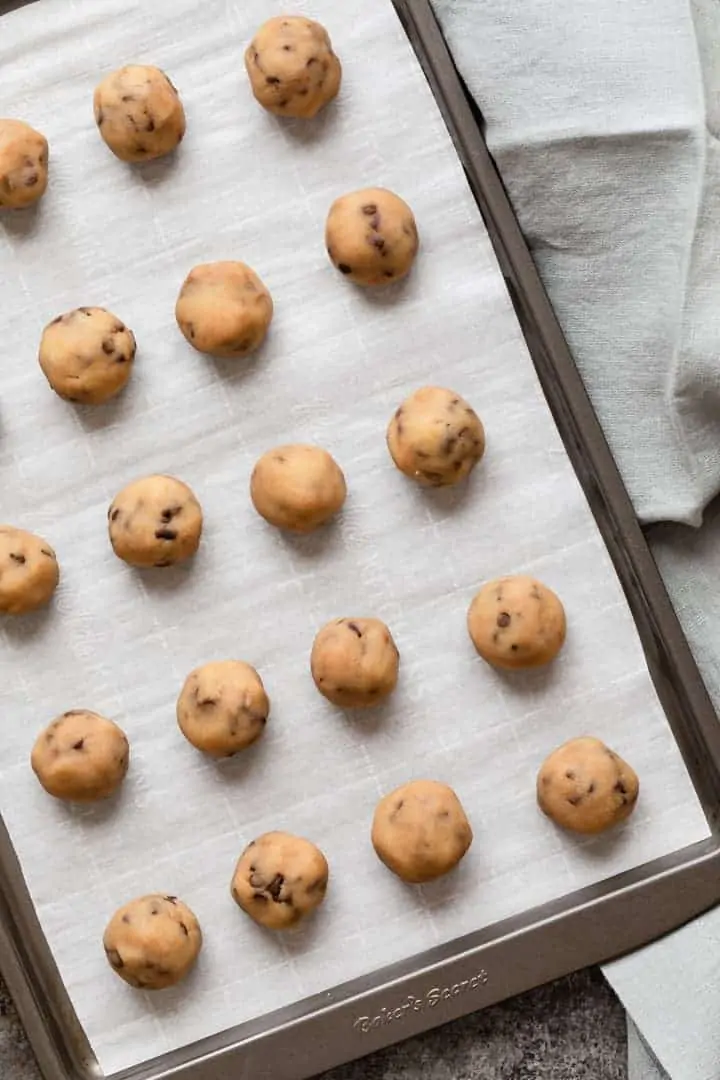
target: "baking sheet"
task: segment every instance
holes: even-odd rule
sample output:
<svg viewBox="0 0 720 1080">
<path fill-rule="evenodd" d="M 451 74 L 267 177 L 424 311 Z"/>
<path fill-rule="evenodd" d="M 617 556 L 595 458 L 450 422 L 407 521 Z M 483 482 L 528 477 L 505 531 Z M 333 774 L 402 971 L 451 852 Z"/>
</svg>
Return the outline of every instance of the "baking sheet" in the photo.
<svg viewBox="0 0 720 1080">
<path fill-rule="evenodd" d="M 163 0 L 150 5 L 124 0 L 44 0 L 3 20 L 0 29 L 0 114 L 20 116 L 47 133 L 51 145 L 52 187 L 37 212 L 0 217 L 3 381 L 0 390 L 0 518 L 45 534 L 59 552 L 64 582 L 50 611 L 2 625 L 0 804 L 69 994 L 107 1074 L 370 971 L 704 837 L 708 829 L 652 687 L 622 593 L 544 402 L 482 224 L 427 86 L 388 0 L 361 3 Z M 345 66 L 341 99 L 310 125 L 275 120 L 254 105 L 242 71 L 242 48 L 260 21 L 281 11 L 303 11 L 325 22 Z M 369 823 L 379 794 L 416 775 L 452 783 L 471 817 L 476 842 L 456 874 L 424 888 L 405 888 L 378 863 L 369 844 Z M 629 759 L 642 777 L 641 802 L 628 827 L 608 838 L 577 841 L 554 830 L 534 807 L 534 777 L 540 761 L 558 742 L 581 733 L 597 734 Z M 507 572 L 534 572 L 559 592 L 569 613 L 568 645 L 552 670 L 510 677 L 490 671 L 474 654 L 464 630 L 467 604 L 483 579 Z M 488 453 L 468 486 L 458 491 L 419 491 L 392 468 L 383 442 L 387 419 L 406 393 L 427 382 L 450 386 L 473 402 L 486 425 Z M 392 187 L 414 206 L 422 252 L 410 281 L 378 295 L 355 290 L 329 266 L 323 248 L 323 219 L 334 196 L 375 183 Z M 174 327 L 173 308 L 179 286 L 192 264 L 239 257 L 257 269 L 276 301 L 269 343 L 253 362 L 211 361 L 191 351 Z M 118 401 L 94 410 L 64 404 L 49 391 L 34 359 L 42 327 L 55 314 L 81 304 L 105 304 L 134 329 L 140 347 L 131 386 Z M 268 828 L 285 828 L 313 838 L 329 856 L 332 878 L 328 899 L 315 920 L 282 938 L 258 930 L 233 904 L 227 891 L 235 860 L 248 839 Z M 58 712 L 82 705 L 116 718 L 132 739 L 132 767 L 120 801 L 95 809 L 71 810 L 47 798 L 26 763 L 35 733 Z M 112 975 L 101 950 L 102 929 L 117 904 L 154 889 L 181 895 L 199 915 L 207 937 L 200 964 L 185 985 L 160 994 L 138 994 Z M 207 530 L 193 566 L 140 574 L 118 562 L 108 548 L 105 514 L 113 494 L 131 478 L 159 470 L 190 482 L 204 506 Z M 235 655 L 258 666 L 272 700 L 271 718 L 263 742 L 234 760 L 216 765 L 195 753 L 176 731 L 173 704 L 187 671 L 206 660 Z M 157 63 L 179 87 L 188 115 L 188 135 L 175 159 L 130 169 L 110 156 L 92 121 L 92 88 L 105 72 L 128 61 Z M 332 451 L 347 473 L 350 497 L 338 526 L 301 541 L 278 535 L 256 517 L 247 497 L 248 475 L 259 453 L 283 441 L 317 441 Z M 342 714 L 318 697 L 308 674 L 313 633 L 330 617 L 373 614 L 388 621 L 402 654 L 401 683 L 390 704 L 368 714 Z"/>
</svg>

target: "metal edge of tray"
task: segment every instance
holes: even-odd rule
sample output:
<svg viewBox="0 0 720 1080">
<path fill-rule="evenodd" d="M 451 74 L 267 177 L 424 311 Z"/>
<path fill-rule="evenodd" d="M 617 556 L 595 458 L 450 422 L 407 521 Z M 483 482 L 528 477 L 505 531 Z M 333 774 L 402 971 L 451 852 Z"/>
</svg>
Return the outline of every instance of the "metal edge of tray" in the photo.
<svg viewBox="0 0 720 1080">
<path fill-rule="evenodd" d="M 575 969 L 622 954 L 671 930 L 720 901 L 720 732 L 715 714 L 536 270 L 428 0 L 393 0 L 443 113 L 484 218 L 549 405 L 622 582 L 644 646 L 653 679 L 714 834 L 712 838 L 358 980 L 121 1073 L 115 1080 L 220 1080 L 297 1080 L 415 1034 Z M 0 966 L 46 1080 L 84 1080 L 101 1075 L 44 938 L 6 830 L 0 821 Z"/>
</svg>

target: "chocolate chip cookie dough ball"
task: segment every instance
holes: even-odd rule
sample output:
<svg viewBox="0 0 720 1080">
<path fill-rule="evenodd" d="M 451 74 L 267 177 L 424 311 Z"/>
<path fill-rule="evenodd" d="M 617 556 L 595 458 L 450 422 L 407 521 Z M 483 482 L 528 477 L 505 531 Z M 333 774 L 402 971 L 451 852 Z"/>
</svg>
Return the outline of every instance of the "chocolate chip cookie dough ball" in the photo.
<svg viewBox="0 0 720 1080">
<path fill-rule="evenodd" d="M 479 418 L 468 402 L 452 390 L 436 387 L 424 387 L 411 394 L 397 409 L 387 429 L 387 444 L 394 463 L 401 472 L 425 486 L 444 486 L 456 484 L 465 479 L 483 456 L 485 447 L 484 428 Z"/>
<path fill-rule="evenodd" d="M 190 345 L 200 352 L 219 357 L 243 357 L 257 349 L 265 338 L 273 315 L 273 303 L 269 292 L 255 272 L 242 262 L 222 261 L 198 265 L 191 270 L 182 286 L 176 305 L 176 320 L 181 331 Z"/>
<path fill-rule="evenodd" d="M 378 803 L 373 820 L 371 839 L 377 855 L 388 868 L 403 880 L 410 883 L 422 883 L 438 878 L 453 869 L 463 857 L 472 843 L 473 833 L 460 801 L 453 790 L 445 784 L 430 780 L 416 780 L 401 786 L 386 796 Z"/>
<path fill-rule="evenodd" d="M 54 550 L 44 539 L 32 533 L 7 525 L 0 525 L 0 612 L 13 615 L 23 614 L 42 606 L 49 601 L 59 583 L 59 567 Z"/>
<path fill-rule="evenodd" d="M 228 660 L 207 663 L 188 674 L 177 703 L 177 720 L 181 731 L 192 745 L 214 757 L 229 757 L 251 745 L 262 735 L 269 714 L 270 704 L 260 676 L 252 666 L 240 661 Z"/>
<path fill-rule="evenodd" d="M 129 744 L 124 732 L 113 722 L 93 712 L 85 710 L 71 710 L 54 720 L 38 737 L 32 749 L 31 765 L 42 787 L 51 795 L 62 800 L 85 803 L 107 798 L 119 788 L 127 772 L 129 761 Z"/>
<path fill-rule="evenodd" d="M 153 66 L 127 65 L 108 75 L 96 88 L 94 94 L 94 115 L 100 133 L 107 146 L 118 158 L 126 162 L 144 162 L 166 155 L 175 149 L 185 134 L 185 115 L 177 90 L 163 71 Z"/>
<path fill-rule="evenodd" d="M 263 107 L 276 115 L 306 119 L 312 118 L 337 95 L 341 80 L 341 65 L 332 48 L 329 36 L 323 26 L 316 22 L 302 16 L 281 16 L 270 19 L 258 30 L 245 53 L 245 64 L 254 96 Z"/>
<path fill-rule="evenodd" d="M 271 525 L 301 534 L 308 533 L 329 521 L 343 506 L 346 496 L 346 485 L 343 473 L 330 454 L 320 447 L 298 444 L 277 447 L 267 452 L 258 460 L 251 475 L 250 494 L 255 509 Z"/>
<path fill-rule="evenodd" d="M 500 668 L 513 669 L 537 667 L 548 663 L 554 659 L 564 643 L 566 631 L 566 619 L 562 603 L 553 591 L 532 577 L 518 575 L 500 578 L 486 583 L 475 596 L 468 611 L 467 622 L 469 634 L 478 653 L 489 663 Z"/>
<path fill-rule="evenodd" d="M 311 674 L 321 694 L 334 704 L 344 707 L 365 707 L 379 704 L 391 694 L 397 684 L 399 665 L 399 652 L 387 626 L 377 618 L 340 618 L 326 624 L 316 636 L 311 653 Z"/>
<path fill-rule="evenodd" d="M 53 390 L 65 400 L 90 404 L 99 404 L 114 396 L 125 386 L 131 374 L 136 348 L 134 335 L 121 320 L 105 309 L 96 307 L 82 307 L 56 317 L 43 331 L 39 352 L 39 364 Z"/>
<path fill-rule="evenodd" d="M 175 985 L 186 976 L 196 961 L 202 946 L 202 934 L 196 915 L 174 895 L 152 894 L 133 900 L 116 911 L 106 928 L 103 939 L 106 956 L 115 973 L 131 986 L 138 989 L 157 990 Z"/>
<path fill-rule="evenodd" d="M 326 247 L 331 260 L 337 269 L 352 281 L 361 286 L 375 286 L 386 285 L 407 276 L 415 259 L 419 242 L 414 216 L 408 205 L 393 192 L 380 188 L 369 188 L 347 194 L 335 200 L 330 209 L 326 224 Z"/>
<path fill-rule="evenodd" d="M 584 834 L 593 834 L 603 832 L 628 818 L 635 808 L 639 792 L 638 776 L 625 761 L 598 739 L 591 737 L 581 737 L 570 740 L 551 753 L 541 767 L 537 779 L 537 800 L 542 811 L 563 828 Z"/>
<path fill-rule="evenodd" d="M 327 862 L 321 851 L 311 841 L 283 832 L 268 832 L 250 843 L 241 856 L 232 879 L 231 893 L 236 903 L 257 923 L 274 930 L 286 929 L 296 924 L 321 904 L 327 889 L 329 870 Z"/>
<path fill-rule="evenodd" d="M 167 567 L 190 558 L 197 550 L 201 536 L 203 520 L 200 504 L 189 487 L 178 479 L 164 475 L 153 475 L 130 483 L 115 497 L 108 511 L 109 536 L 115 554 L 129 564 L 140 567 Z"/>
<path fill-rule="evenodd" d="M 44 136 L 24 122 L 11 119 L 0 119 L 0 210 L 24 208 L 38 201 L 46 191 L 48 179 L 48 143 Z"/>
</svg>

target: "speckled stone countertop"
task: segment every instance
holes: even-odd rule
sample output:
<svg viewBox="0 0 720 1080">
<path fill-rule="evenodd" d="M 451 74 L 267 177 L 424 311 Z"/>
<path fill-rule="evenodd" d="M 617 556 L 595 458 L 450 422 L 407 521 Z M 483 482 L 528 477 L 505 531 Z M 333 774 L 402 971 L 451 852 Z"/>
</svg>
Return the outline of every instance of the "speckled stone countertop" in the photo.
<svg viewBox="0 0 720 1080">
<path fill-rule="evenodd" d="M 583 972 L 472 1015 L 370 1057 L 324 1074 L 323 1080 L 627 1080 L 626 1032 L 624 1012 L 598 971 Z M 33 1056 L 4 985 L 0 982 L 0 1080 L 41 1080 Z"/>
</svg>

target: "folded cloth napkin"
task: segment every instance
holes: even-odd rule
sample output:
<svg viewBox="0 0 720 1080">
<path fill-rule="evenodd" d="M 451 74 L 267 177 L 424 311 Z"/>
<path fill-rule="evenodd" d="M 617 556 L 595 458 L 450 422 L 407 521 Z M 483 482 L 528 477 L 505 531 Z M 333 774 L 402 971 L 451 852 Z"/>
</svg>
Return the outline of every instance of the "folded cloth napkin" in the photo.
<svg viewBox="0 0 720 1080">
<path fill-rule="evenodd" d="M 650 531 L 652 547 L 716 707 L 720 712 L 720 510 L 702 516 L 720 486 L 720 0 L 596 0 L 591 4 L 566 4 L 550 0 L 432 0 L 457 64 L 487 123 L 486 137 L 641 521 L 669 523 Z M 660 942 L 605 968 L 640 1031 L 629 1030 L 631 1080 L 654 1080 L 665 1072 L 675 1080 L 717 1080 L 720 1070 L 720 908 Z"/>
</svg>

